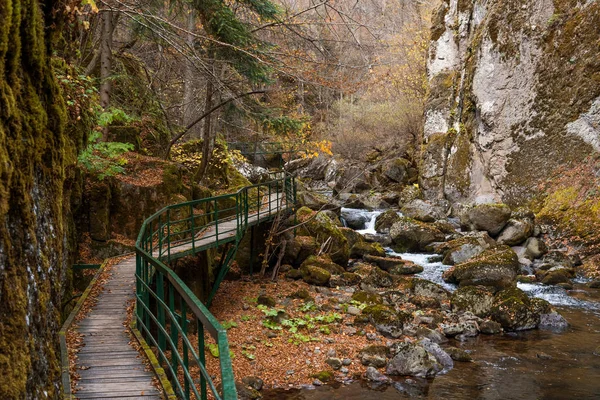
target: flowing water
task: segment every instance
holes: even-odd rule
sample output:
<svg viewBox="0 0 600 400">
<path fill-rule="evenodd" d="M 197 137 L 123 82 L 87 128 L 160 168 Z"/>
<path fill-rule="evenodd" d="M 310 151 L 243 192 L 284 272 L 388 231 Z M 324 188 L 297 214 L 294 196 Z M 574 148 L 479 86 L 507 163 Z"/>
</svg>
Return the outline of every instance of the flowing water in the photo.
<svg viewBox="0 0 600 400">
<path fill-rule="evenodd" d="M 448 374 L 429 379 L 411 378 L 400 378 L 391 385 L 377 386 L 363 381 L 359 381 L 346 385 L 341 384 L 327 385 L 313 389 L 300 389 L 267 391 L 263 399 L 310 400 L 342 399 L 347 400 L 381 400 L 411 398 L 448 399 L 600 399 L 600 354 L 596 354 L 600 345 L 600 290 L 585 288 L 583 279 L 575 280 L 573 290 L 538 284 L 518 284 L 520 288 L 531 296 L 542 298 L 550 302 L 569 321 L 570 327 L 564 331 L 533 330 L 499 335 L 480 335 L 462 343 L 452 339 L 448 344 L 469 351 L 474 361 L 470 363 L 457 363 Z M 437 261 L 431 254 L 396 254 L 390 248 L 387 252 L 424 266 L 424 271 L 416 276 L 438 283 L 453 291 L 455 286 L 443 282 L 441 275 L 448 267 Z M 369 219 L 361 233 L 373 234 L 375 219 L 380 211 L 369 212 L 364 210 L 343 209 L 341 214 L 356 212 L 368 213 Z"/>
</svg>

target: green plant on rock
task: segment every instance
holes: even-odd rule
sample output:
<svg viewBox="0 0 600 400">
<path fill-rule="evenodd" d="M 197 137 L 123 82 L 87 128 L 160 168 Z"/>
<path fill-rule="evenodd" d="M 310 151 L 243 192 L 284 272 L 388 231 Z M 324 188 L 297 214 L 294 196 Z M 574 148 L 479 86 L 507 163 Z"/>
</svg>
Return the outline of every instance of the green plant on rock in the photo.
<svg viewBox="0 0 600 400">
<path fill-rule="evenodd" d="M 101 136 L 100 132 L 94 131 L 89 138 L 89 144 L 80 154 L 78 158 L 79 164 L 89 173 L 96 176 L 100 181 L 107 177 L 118 175 L 124 172 L 123 166 L 127 163 L 126 159 L 120 156 L 125 153 L 132 150 L 135 147 L 131 144 L 116 142 L 104 142 L 100 140 Z"/>
</svg>

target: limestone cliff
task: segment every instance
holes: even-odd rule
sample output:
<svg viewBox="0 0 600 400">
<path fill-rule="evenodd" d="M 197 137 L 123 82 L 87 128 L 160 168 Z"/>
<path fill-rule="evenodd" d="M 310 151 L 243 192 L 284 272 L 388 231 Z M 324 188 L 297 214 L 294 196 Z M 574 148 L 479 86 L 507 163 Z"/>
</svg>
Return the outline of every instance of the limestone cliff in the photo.
<svg viewBox="0 0 600 400">
<path fill-rule="evenodd" d="M 50 65 L 52 34 L 60 24 L 55 18 L 60 16 L 57 2 L 30 0 L 0 0 L 0 377 L 0 399 L 40 399 L 60 397 L 60 353 L 58 349 L 58 331 L 60 327 L 62 302 L 68 281 L 69 247 L 69 177 L 72 177 L 76 158 L 76 144 L 83 139 L 67 135 L 65 131 L 66 113 L 65 104 Z"/>
<path fill-rule="evenodd" d="M 600 152 L 600 1 L 544 0 L 507 1 L 503 0 L 445 0 L 434 14 L 428 69 L 430 91 L 426 107 L 423 148 L 421 162 L 421 185 L 428 197 L 445 198 L 453 202 L 501 200 L 510 204 L 524 203 L 537 194 L 538 184 L 552 175 L 558 167 L 580 163 L 589 155 Z"/>
</svg>

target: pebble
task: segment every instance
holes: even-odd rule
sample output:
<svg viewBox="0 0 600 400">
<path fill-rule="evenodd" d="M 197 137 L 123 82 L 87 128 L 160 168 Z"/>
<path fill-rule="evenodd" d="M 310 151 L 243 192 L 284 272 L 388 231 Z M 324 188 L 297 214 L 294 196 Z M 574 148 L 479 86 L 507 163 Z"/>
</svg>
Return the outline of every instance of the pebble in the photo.
<svg viewBox="0 0 600 400">
<path fill-rule="evenodd" d="M 342 361 L 342 365 L 347 366 L 349 366 L 352 362 L 352 360 L 348 358 L 344 358 Z"/>
<path fill-rule="evenodd" d="M 537 358 L 545 360 L 549 360 L 553 358 L 553 357 L 548 354 L 541 352 L 542 353 L 537 353 L 536 356 Z"/>
<path fill-rule="evenodd" d="M 243 310 L 245 311 L 251 308 L 250 307 L 250 306 L 246 304 L 243 304 L 242 307 Z"/>
<path fill-rule="evenodd" d="M 295 371 L 293 370 L 289 370 L 285 372 L 287 373 L 285 374 L 290 375 L 294 375 Z"/>
<path fill-rule="evenodd" d="M 344 327 L 342 331 L 343 331 L 343 333 L 349 336 L 355 335 L 357 333 L 357 329 L 353 327 Z"/>
<path fill-rule="evenodd" d="M 357 315 L 361 314 L 361 310 L 358 308 L 353 306 L 349 306 L 347 310 L 347 313 L 351 315 L 357 316 Z"/>
<path fill-rule="evenodd" d="M 314 353 L 315 355 L 320 354 L 321 354 L 321 352 L 319 348 L 316 348 L 314 351 Z"/>
<path fill-rule="evenodd" d="M 344 374 L 348 374 L 349 371 L 348 368 L 345 367 L 341 367 L 340 370 L 340 372 Z"/>
<path fill-rule="evenodd" d="M 315 386 L 322 386 L 323 384 L 320 380 L 316 379 L 315 379 L 312 384 Z"/>
<path fill-rule="evenodd" d="M 328 349 L 327 356 L 330 357 L 335 357 L 336 355 L 336 350 L 334 349 L 330 349 L 329 351 Z"/>
<path fill-rule="evenodd" d="M 373 333 L 367 333 L 366 335 L 367 339 L 372 341 L 377 339 L 377 334 Z"/>
</svg>

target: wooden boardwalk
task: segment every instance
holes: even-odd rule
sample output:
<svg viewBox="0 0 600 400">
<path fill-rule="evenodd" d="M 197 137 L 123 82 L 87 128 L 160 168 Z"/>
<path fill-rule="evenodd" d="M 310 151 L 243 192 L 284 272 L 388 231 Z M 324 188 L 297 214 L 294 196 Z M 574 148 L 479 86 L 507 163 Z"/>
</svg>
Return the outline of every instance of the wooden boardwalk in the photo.
<svg viewBox="0 0 600 400">
<path fill-rule="evenodd" d="M 129 328 L 125 325 L 127 317 L 127 306 L 134 298 L 136 258 L 132 256 L 113 266 L 111 278 L 104 285 L 104 291 L 100 294 L 96 305 L 86 318 L 79 322 L 79 331 L 83 336 L 83 346 L 78 354 L 78 372 L 81 379 L 77 382 L 75 397 L 81 399 L 162 399 L 161 395 L 152 382 L 154 375 L 152 371 L 146 371 L 143 356 L 129 344 L 131 339 L 127 332 Z"/>
<path fill-rule="evenodd" d="M 127 306 L 134 300 L 136 259 L 133 255 L 113 266 L 112 274 L 104 286 L 104 291 L 99 295 L 97 303 L 87 317 L 78 323 L 78 330 L 83 336 L 83 347 L 79 350 L 77 363 L 80 379 L 77 383 L 75 397 L 81 399 L 159 399 L 163 398 L 152 382 L 154 373 L 146 370 L 144 358 L 130 343 L 129 328 L 126 324 L 127 316 Z M 219 242 L 234 237 L 237 229 L 237 220 L 235 219 L 221 221 L 201 233 L 203 237 L 195 241 L 195 247 L 205 246 L 217 241 L 217 229 Z M 248 227 L 261 222 L 287 207 L 282 193 L 265 197 L 260 213 L 254 213 L 248 216 Z M 171 255 L 192 250 L 192 243 L 186 243 L 181 245 L 173 244 L 171 248 Z M 158 250 L 154 250 L 153 257 L 159 257 Z"/>
</svg>

